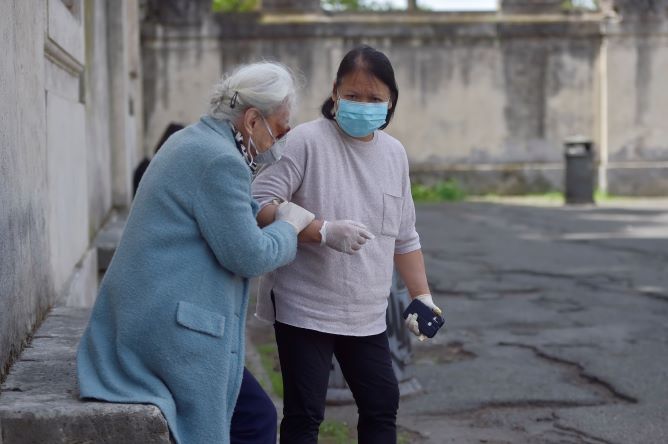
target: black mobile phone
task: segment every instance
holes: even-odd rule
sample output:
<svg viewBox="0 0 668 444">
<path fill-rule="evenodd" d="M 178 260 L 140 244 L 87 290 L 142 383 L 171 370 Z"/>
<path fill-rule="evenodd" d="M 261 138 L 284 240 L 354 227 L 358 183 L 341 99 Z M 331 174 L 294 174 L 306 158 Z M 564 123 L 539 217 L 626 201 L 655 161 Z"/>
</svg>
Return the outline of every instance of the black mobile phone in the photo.
<svg viewBox="0 0 668 444">
<path fill-rule="evenodd" d="M 432 338 L 444 324 L 445 322 L 443 317 L 434 313 L 431 308 L 430 308 L 419 300 L 418 299 L 414 299 L 403 312 L 404 320 L 411 314 L 417 313 L 418 328 L 423 335 L 429 338 Z"/>
</svg>

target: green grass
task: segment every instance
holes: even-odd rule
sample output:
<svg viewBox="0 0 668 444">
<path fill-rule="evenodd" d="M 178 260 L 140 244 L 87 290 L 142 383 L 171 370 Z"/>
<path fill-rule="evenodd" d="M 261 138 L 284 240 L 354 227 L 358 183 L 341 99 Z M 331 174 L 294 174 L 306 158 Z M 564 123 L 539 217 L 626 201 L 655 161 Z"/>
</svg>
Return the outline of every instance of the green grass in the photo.
<svg viewBox="0 0 668 444">
<path fill-rule="evenodd" d="M 606 192 L 600 191 L 601 190 L 596 190 L 595 195 L 595 201 L 599 202 L 600 201 L 611 201 L 623 199 L 625 198 L 621 196 L 612 195 Z"/>
<path fill-rule="evenodd" d="M 490 200 L 509 198 L 515 199 L 520 198 L 534 199 L 538 199 L 548 201 L 563 201 L 564 197 L 563 193 L 559 191 L 549 191 L 541 193 L 510 194 L 485 193 L 485 194 L 470 196 L 477 200 L 481 199 L 485 200 L 489 199 Z"/>
<path fill-rule="evenodd" d="M 336 421 L 324 420 L 320 426 L 318 442 L 322 444 L 350 444 L 357 443 L 357 440 L 350 436 L 350 427 L 345 423 Z"/>
<path fill-rule="evenodd" d="M 466 198 L 466 194 L 457 181 L 453 179 L 445 181 L 441 181 L 434 186 L 428 186 L 420 184 L 416 184 L 412 185 L 411 190 L 414 201 L 421 202 L 457 201 L 462 200 Z"/>
<path fill-rule="evenodd" d="M 502 200 L 506 198 L 536 200 L 543 201 L 549 203 L 563 203 L 565 199 L 562 191 L 549 191 L 541 193 L 529 193 L 518 195 L 510 195 L 491 193 L 480 195 L 469 195 L 455 179 L 450 179 L 446 181 L 440 181 L 436 185 L 430 186 L 417 183 L 412 185 L 411 190 L 414 202 L 441 202 L 448 201 L 453 202 L 465 200 L 469 198 L 476 200 L 493 200 L 497 199 Z M 619 200 L 625 198 L 597 190 L 594 195 L 595 202 L 607 202 Z"/>
<path fill-rule="evenodd" d="M 276 344 L 274 342 L 263 344 L 257 347 L 258 352 L 260 355 L 260 361 L 271 382 L 273 392 L 282 399 L 283 397 L 283 383 L 279 365 L 277 348 Z"/>
<path fill-rule="evenodd" d="M 354 430 L 351 430 L 350 426 L 344 422 L 328 420 L 324 420 L 320 427 L 318 442 L 321 444 L 357 444 L 358 440 L 354 436 Z M 411 441 L 411 435 L 403 431 L 399 431 L 397 435 L 397 444 L 409 444 Z"/>
</svg>

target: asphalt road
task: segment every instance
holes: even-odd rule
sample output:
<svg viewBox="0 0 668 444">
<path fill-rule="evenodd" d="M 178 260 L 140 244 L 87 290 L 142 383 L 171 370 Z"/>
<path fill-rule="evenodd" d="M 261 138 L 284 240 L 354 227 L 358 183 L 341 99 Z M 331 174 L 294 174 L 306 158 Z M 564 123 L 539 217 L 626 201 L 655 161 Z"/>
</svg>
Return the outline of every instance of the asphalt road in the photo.
<svg viewBox="0 0 668 444">
<path fill-rule="evenodd" d="M 447 328 L 430 341 L 414 344 L 414 373 L 424 389 L 422 394 L 402 399 L 398 421 L 404 440 L 417 443 L 599 443 L 638 444 L 668 443 L 668 200 L 605 203 L 597 207 L 535 206 L 490 202 L 418 205 L 418 223 L 431 287 L 437 303 L 445 310 Z M 328 407 L 326 418 L 356 423 L 356 408 L 352 407 Z"/>
</svg>

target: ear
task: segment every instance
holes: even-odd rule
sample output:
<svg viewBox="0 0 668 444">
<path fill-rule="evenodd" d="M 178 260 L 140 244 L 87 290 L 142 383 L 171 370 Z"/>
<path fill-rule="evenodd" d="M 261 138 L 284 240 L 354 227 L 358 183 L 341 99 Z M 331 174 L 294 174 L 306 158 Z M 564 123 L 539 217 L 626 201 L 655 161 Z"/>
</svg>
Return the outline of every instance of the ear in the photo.
<svg viewBox="0 0 668 444">
<path fill-rule="evenodd" d="M 258 117 L 258 113 L 256 109 L 251 107 L 247 109 L 244 113 L 243 118 L 243 124 L 245 129 L 248 134 L 252 133 L 255 125 L 256 125 Z"/>
<path fill-rule="evenodd" d="M 333 86 L 332 93 L 331 97 L 333 101 L 334 102 L 336 103 L 338 97 L 337 96 L 337 85 L 335 80 L 333 83 Z"/>
</svg>

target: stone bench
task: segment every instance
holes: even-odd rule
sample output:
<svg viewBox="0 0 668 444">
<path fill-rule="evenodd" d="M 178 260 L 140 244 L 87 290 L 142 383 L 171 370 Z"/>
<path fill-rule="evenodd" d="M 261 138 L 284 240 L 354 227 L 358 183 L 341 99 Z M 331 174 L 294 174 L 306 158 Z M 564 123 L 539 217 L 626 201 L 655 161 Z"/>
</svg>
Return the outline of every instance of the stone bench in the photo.
<svg viewBox="0 0 668 444">
<path fill-rule="evenodd" d="M 58 307 L 51 311 L 11 369 L 9 374 L 1 388 L 0 397 L 0 444 L 101 443 L 170 443 L 169 433 L 166 421 L 158 408 L 151 405 L 105 403 L 79 400 L 76 379 L 76 348 L 87 322 L 90 310 L 82 308 Z"/>
</svg>

